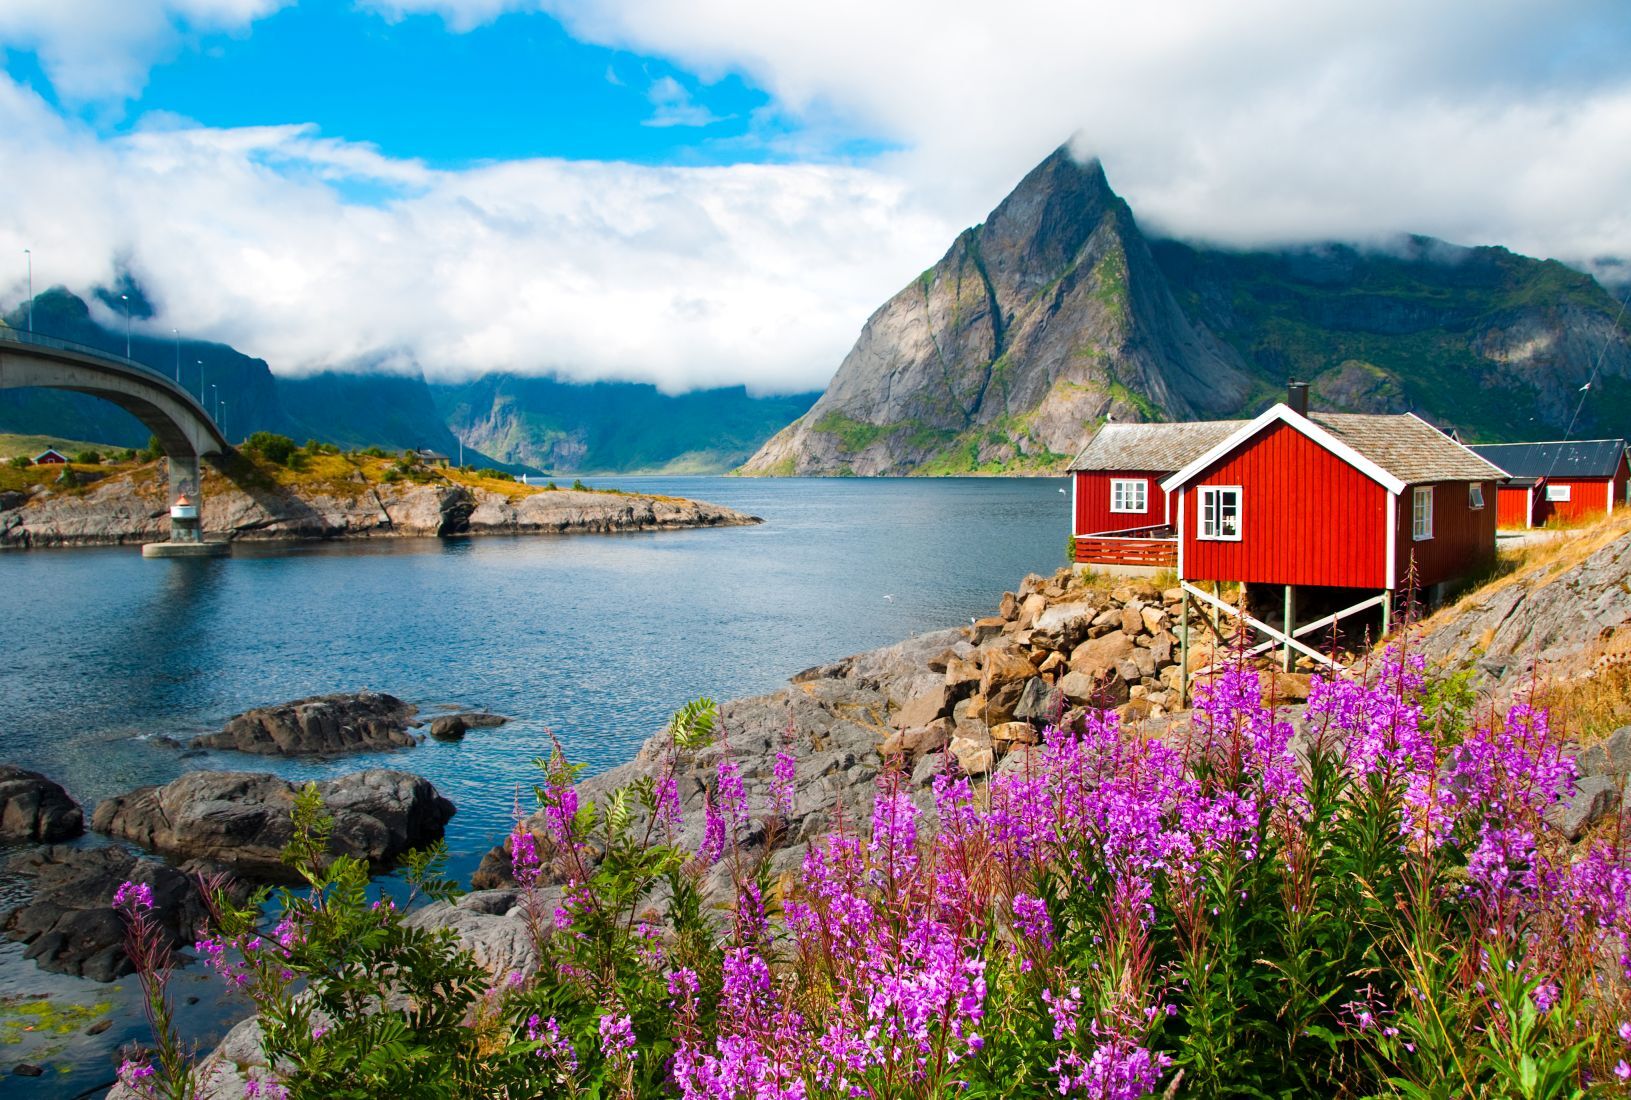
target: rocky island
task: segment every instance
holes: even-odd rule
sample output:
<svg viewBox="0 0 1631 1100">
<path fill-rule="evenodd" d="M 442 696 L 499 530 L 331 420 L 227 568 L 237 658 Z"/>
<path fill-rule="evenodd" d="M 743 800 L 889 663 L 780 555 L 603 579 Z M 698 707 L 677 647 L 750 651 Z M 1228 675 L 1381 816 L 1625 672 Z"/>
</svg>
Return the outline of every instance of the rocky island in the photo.
<svg viewBox="0 0 1631 1100">
<path fill-rule="evenodd" d="M 729 508 L 682 498 L 586 488 L 526 485 L 500 473 L 429 465 L 379 454 L 342 453 L 320 446 L 284 453 L 282 463 L 246 448 L 205 470 L 202 518 L 206 538 L 232 541 L 315 540 L 439 536 L 604 533 L 747 525 L 760 520 Z M 168 539 L 169 523 L 166 476 L 163 461 L 0 469 L 0 547 L 42 547 L 132 544 Z"/>
</svg>

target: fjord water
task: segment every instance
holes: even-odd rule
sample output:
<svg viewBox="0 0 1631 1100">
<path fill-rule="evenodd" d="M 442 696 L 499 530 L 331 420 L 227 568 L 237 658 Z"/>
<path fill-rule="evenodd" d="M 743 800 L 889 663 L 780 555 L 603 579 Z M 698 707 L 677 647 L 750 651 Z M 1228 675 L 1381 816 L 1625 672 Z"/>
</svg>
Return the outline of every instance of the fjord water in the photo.
<svg viewBox="0 0 1631 1100">
<path fill-rule="evenodd" d="M 89 809 L 101 798 L 196 768 L 271 770 L 292 778 L 323 778 L 367 767 L 396 767 L 426 775 L 459 807 L 447 833 L 454 871 L 464 876 L 507 831 L 518 792 L 530 792 L 532 758 L 548 753 L 553 733 L 572 757 L 596 771 L 622 762 L 686 700 L 703 695 L 724 699 L 772 690 L 800 669 L 992 612 L 1000 595 L 1030 571 L 1050 573 L 1064 562 L 1069 502 L 1063 479 L 750 479 L 680 477 L 591 479 L 592 485 L 701 498 L 764 517 L 759 526 L 625 535 L 382 540 L 325 545 L 244 546 L 225 560 L 146 561 L 132 547 L 0 554 L 11 619 L 0 657 L 0 759 L 52 775 Z M 513 717 L 505 728 L 473 731 L 463 742 L 321 761 L 294 761 L 221 752 L 184 756 L 156 738 L 188 739 L 244 709 L 312 694 L 367 688 L 394 693 L 433 713 L 441 705 L 487 708 Z M 141 1035 L 128 980 L 117 992 L 42 974 L 8 943 L 0 948 L 0 995 L 47 991 L 80 1001 L 111 997 L 121 1023 L 103 1039 Z M 39 1080 L 6 1079 L 23 1096 L 67 1096 L 107 1073 L 106 1054 L 78 1041 L 53 1058 L 98 1061 Z M 0 873 L 0 909 L 25 896 L 25 882 Z M 209 1010 L 213 1000 L 194 966 L 185 979 Z"/>
</svg>

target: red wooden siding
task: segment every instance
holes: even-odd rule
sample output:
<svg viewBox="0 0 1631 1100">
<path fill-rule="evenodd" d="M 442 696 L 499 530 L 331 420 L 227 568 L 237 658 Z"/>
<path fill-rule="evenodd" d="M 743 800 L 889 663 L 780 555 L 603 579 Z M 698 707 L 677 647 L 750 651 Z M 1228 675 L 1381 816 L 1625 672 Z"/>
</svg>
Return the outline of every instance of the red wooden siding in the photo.
<svg viewBox="0 0 1631 1100">
<path fill-rule="evenodd" d="M 1285 423 L 1275 423 L 1188 482 L 1182 494 L 1183 524 L 1182 573 L 1187 579 L 1380 589 L 1386 588 L 1386 489 Z M 1242 489 L 1240 541 L 1198 540 L 1197 487 L 1207 485 L 1240 485 Z M 1492 546 L 1494 508 L 1489 509 Z"/>
<path fill-rule="evenodd" d="M 1612 511 L 1625 507 L 1631 506 L 1631 462 L 1622 454 L 1619 467 L 1612 484 Z"/>
<path fill-rule="evenodd" d="M 1074 483 L 1076 496 L 1075 534 L 1092 534 L 1139 528 L 1166 523 L 1166 506 L 1165 495 L 1159 483 L 1164 474 L 1141 471 L 1115 472 L 1093 471 L 1076 471 Z M 1111 481 L 1121 479 L 1136 479 L 1146 482 L 1146 512 L 1111 512 Z"/>
<path fill-rule="evenodd" d="M 1406 571 L 1413 559 L 1416 567 L 1415 585 L 1420 589 L 1463 576 L 1494 558 L 1497 509 L 1488 505 L 1496 496 L 1496 482 L 1483 482 L 1485 508 L 1475 510 L 1470 508 L 1467 482 L 1444 482 L 1433 485 L 1433 533 L 1430 539 L 1416 541 L 1413 537 L 1413 498 L 1415 486 L 1408 486 L 1398 497 L 1396 551 L 1398 588 L 1406 584 Z"/>
<path fill-rule="evenodd" d="M 1497 512 L 1498 526 L 1502 529 L 1525 529 L 1531 525 L 1530 504 L 1530 489 L 1526 488 L 1502 486 L 1498 491 L 1498 505 Z"/>
<path fill-rule="evenodd" d="M 1550 522 L 1564 524 L 1591 520 L 1605 514 L 1609 505 L 1609 494 L 1613 483 L 1607 478 L 1571 479 L 1551 478 L 1535 489 L 1535 526 L 1542 526 Z M 1546 499 L 1546 489 L 1553 486 L 1569 486 L 1571 498 L 1567 501 L 1551 501 Z"/>
</svg>

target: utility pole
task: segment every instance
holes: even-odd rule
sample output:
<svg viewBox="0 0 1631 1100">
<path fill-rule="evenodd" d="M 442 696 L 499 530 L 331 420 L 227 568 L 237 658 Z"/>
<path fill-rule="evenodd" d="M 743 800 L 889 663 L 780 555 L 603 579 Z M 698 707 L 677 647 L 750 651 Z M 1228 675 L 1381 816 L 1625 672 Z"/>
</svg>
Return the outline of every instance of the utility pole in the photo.
<svg viewBox="0 0 1631 1100">
<path fill-rule="evenodd" d="M 24 248 L 27 265 L 27 291 L 28 295 L 27 312 L 27 331 L 31 334 L 33 330 L 33 309 L 32 276 L 31 249 Z"/>
<path fill-rule="evenodd" d="M 203 364 L 202 360 L 195 360 L 197 366 L 200 384 L 199 397 L 199 402 L 202 406 L 204 399 L 204 377 Z"/>
<path fill-rule="evenodd" d="M 128 300 L 128 295 L 120 295 L 123 305 L 126 324 L 126 359 L 131 359 L 131 339 L 130 316 Z"/>
</svg>

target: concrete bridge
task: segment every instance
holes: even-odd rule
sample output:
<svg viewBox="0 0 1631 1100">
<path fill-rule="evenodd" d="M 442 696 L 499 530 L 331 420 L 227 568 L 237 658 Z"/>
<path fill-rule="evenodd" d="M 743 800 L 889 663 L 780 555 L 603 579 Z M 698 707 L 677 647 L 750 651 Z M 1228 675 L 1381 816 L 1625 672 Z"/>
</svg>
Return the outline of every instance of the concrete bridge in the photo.
<svg viewBox="0 0 1631 1100">
<path fill-rule="evenodd" d="M 201 543 L 200 459 L 221 454 L 230 446 L 213 419 L 190 393 L 165 374 L 138 362 L 72 342 L 0 327 L 0 388 L 45 387 L 89 394 L 109 401 L 127 410 L 151 430 L 168 458 L 171 511 L 171 542 L 148 545 L 143 552 L 149 556 L 209 552 L 217 545 Z"/>
</svg>

